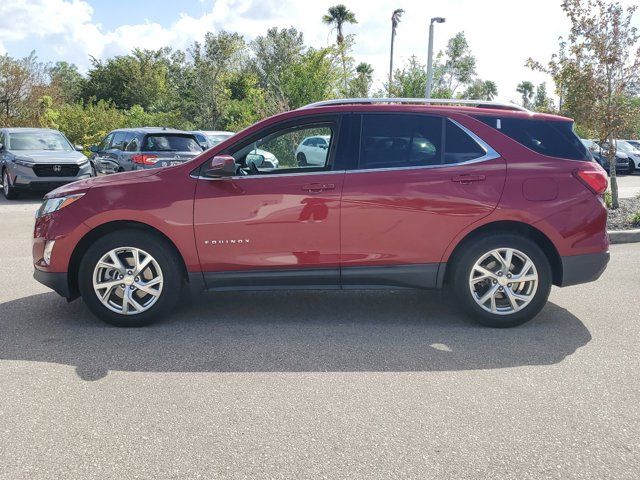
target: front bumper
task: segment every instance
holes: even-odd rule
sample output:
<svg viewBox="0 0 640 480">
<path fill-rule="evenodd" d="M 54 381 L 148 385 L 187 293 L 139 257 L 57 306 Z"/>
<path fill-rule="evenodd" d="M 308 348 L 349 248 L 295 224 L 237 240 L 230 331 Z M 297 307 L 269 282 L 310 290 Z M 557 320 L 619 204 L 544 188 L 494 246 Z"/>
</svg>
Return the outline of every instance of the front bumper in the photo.
<svg viewBox="0 0 640 480">
<path fill-rule="evenodd" d="M 69 285 L 67 272 L 46 272 L 35 268 L 33 276 L 35 280 L 50 288 L 60 295 L 70 300 L 74 299 L 75 297 L 72 293 Z"/>
<path fill-rule="evenodd" d="M 91 168 L 88 162 L 80 167 L 76 176 L 40 176 L 36 175 L 32 168 L 20 165 L 16 165 L 9 170 L 12 185 L 15 189 L 24 191 L 27 190 L 33 191 L 46 192 L 75 181 L 85 179 L 91 177 Z"/>
<path fill-rule="evenodd" d="M 562 282 L 558 285 L 562 287 L 591 282 L 597 280 L 603 273 L 609 261 L 610 255 L 608 251 L 606 252 L 561 257 L 562 267 Z"/>
</svg>

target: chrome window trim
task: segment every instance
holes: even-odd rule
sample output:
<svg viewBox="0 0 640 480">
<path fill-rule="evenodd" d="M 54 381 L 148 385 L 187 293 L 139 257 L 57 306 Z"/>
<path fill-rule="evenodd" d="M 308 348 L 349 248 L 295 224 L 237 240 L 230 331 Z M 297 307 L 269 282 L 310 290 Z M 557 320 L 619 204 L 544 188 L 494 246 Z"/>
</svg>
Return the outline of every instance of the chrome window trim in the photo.
<svg viewBox="0 0 640 480">
<path fill-rule="evenodd" d="M 269 178 L 276 178 L 293 176 L 310 175 L 318 175 L 339 174 L 343 174 L 347 172 L 346 170 L 332 170 L 330 171 L 299 172 L 295 172 L 279 174 L 252 175 L 248 175 L 238 176 L 237 175 L 225 177 L 212 177 L 198 176 L 191 174 L 190 177 L 195 179 L 202 180 L 227 180 L 250 179 L 254 179 L 267 178 L 266 175 Z"/>
<path fill-rule="evenodd" d="M 462 162 L 452 163 L 447 163 L 432 165 L 424 165 L 400 167 L 359 169 L 346 171 L 347 174 L 363 172 L 367 173 L 369 172 L 390 171 L 405 170 L 414 169 L 412 170 L 424 169 L 443 168 L 455 166 L 472 164 L 484 162 L 496 159 L 502 156 L 483 140 L 473 132 L 458 122 L 448 117 L 444 117 L 446 121 L 450 122 L 459 128 L 478 144 L 486 153 L 480 157 Z"/>
</svg>

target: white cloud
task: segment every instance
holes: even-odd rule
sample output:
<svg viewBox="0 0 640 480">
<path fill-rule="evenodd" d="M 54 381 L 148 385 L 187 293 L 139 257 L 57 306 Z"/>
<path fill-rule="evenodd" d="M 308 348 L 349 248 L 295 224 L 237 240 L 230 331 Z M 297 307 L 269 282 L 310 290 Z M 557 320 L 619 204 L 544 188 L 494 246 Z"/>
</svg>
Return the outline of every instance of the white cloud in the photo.
<svg viewBox="0 0 640 480">
<path fill-rule="evenodd" d="M 400 66 L 414 53 L 426 64 L 428 22 L 431 16 L 445 16 L 447 22 L 436 26 L 435 51 L 443 49 L 447 39 L 460 31 L 464 31 L 477 58 L 477 68 L 480 78 L 495 80 L 498 84 L 501 97 L 516 98 L 516 84 L 525 78 L 538 83 L 548 78 L 523 66 L 529 56 L 546 61 L 557 47 L 557 37 L 567 32 L 568 24 L 557 0 L 539 0 L 534 3 L 522 0 L 451 0 L 435 4 L 421 0 L 350 0 L 345 2 L 355 13 L 359 24 L 346 26 L 346 32 L 356 34 L 355 59 L 374 64 L 376 87 L 380 87 L 388 74 L 391 11 L 403 7 L 406 12 L 398 29 L 395 50 L 395 65 Z M 17 42 L 46 43 L 58 56 L 49 60 L 63 59 L 77 63 L 82 70 L 89 66 L 89 55 L 100 58 L 128 52 L 136 47 L 156 49 L 167 45 L 176 48 L 185 48 L 195 40 L 202 40 L 207 31 L 237 31 L 249 40 L 265 33 L 270 26 L 295 27 L 304 33 L 306 43 L 318 47 L 333 43 L 334 35 L 320 18 L 336 0 L 301 1 L 289 0 L 219 0 L 200 3 L 207 6 L 204 14 L 198 17 L 176 12 L 177 20 L 168 25 L 147 21 L 134 24 L 125 23 L 112 30 L 104 29 L 87 0 L 0 0 L 0 52 L 11 53 L 11 44 Z M 623 3 L 631 4 L 634 0 L 624 0 Z M 181 9 L 176 1 L 176 10 Z"/>
</svg>

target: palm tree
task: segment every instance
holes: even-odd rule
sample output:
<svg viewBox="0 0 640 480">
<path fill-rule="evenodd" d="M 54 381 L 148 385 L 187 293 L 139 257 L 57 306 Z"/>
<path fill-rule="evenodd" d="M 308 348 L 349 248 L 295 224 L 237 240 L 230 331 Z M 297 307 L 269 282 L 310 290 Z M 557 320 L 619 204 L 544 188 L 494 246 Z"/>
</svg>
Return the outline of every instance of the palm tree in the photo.
<svg viewBox="0 0 640 480">
<path fill-rule="evenodd" d="M 390 59 L 389 78 L 388 95 L 390 98 L 391 94 L 393 68 L 393 60 L 394 40 L 396 33 L 397 26 L 400 22 L 402 14 L 404 13 L 404 9 L 395 9 L 392 14 L 391 20 L 392 24 L 391 42 L 390 51 Z"/>
<path fill-rule="evenodd" d="M 328 10 L 328 14 L 325 14 L 322 18 L 323 23 L 334 27 L 337 32 L 337 44 L 341 46 L 344 41 L 343 26 L 345 23 L 356 24 L 357 22 L 354 13 L 347 9 L 346 5 L 341 4 L 330 7 Z"/>
<path fill-rule="evenodd" d="M 532 82 L 528 81 L 523 81 L 517 86 L 516 91 L 521 94 L 522 98 L 522 104 L 525 108 L 529 108 L 529 107 L 534 96 L 534 86 Z"/>
<path fill-rule="evenodd" d="M 353 24 L 357 23 L 354 13 L 347 9 L 346 5 L 340 4 L 330 7 L 328 10 L 328 14 L 326 14 L 322 17 L 322 21 L 326 24 L 334 27 L 337 32 L 337 39 L 336 39 L 343 69 L 343 89 L 346 94 L 347 88 L 347 78 L 348 76 L 346 64 L 343 25 L 347 23 Z"/>
<path fill-rule="evenodd" d="M 498 94 L 497 84 L 494 82 L 490 80 L 486 80 L 485 82 L 484 80 L 484 89 L 485 99 L 490 101 L 494 99 Z"/>
</svg>

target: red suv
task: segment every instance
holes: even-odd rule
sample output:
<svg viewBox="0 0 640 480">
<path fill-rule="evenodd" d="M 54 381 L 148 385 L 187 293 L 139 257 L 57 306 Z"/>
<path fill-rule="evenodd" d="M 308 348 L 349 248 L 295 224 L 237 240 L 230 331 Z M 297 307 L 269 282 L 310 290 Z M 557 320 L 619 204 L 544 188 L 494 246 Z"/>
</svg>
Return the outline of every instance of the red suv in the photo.
<svg viewBox="0 0 640 480">
<path fill-rule="evenodd" d="M 120 327 L 149 324 L 176 305 L 185 286 L 193 291 L 214 290 L 413 288 L 421 289 L 450 287 L 462 308 L 479 323 L 497 327 L 516 326 L 534 317 L 546 303 L 552 284 L 565 287 L 599 278 L 609 259 L 605 208 L 602 197 L 608 179 L 572 130 L 571 119 L 532 112 L 511 105 L 477 102 L 436 105 L 434 100 L 351 100 L 324 102 L 271 117 L 239 133 L 184 164 L 169 168 L 138 171 L 88 179 L 64 186 L 49 194 L 37 214 L 33 244 L 35 278 L 70 300 L 80 296 L 97 316 Z M 323 162 L 299 162 L 295 155 L 301 142 L 308 137 L 327 138 Z M 263 155 L 274 155 L 278 168 L 259 169 Z"/>
</svg>

